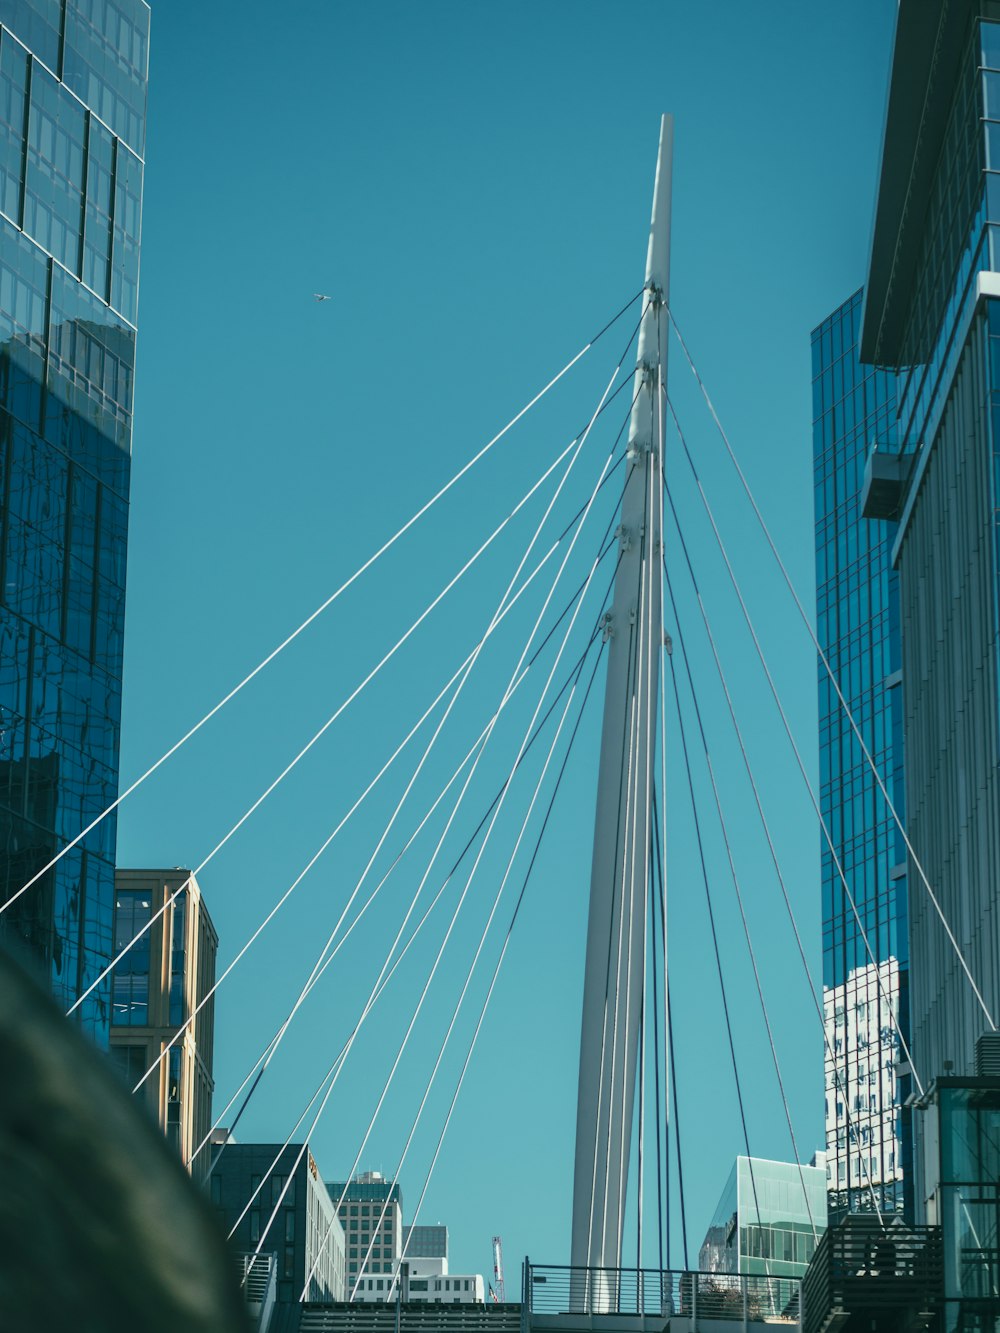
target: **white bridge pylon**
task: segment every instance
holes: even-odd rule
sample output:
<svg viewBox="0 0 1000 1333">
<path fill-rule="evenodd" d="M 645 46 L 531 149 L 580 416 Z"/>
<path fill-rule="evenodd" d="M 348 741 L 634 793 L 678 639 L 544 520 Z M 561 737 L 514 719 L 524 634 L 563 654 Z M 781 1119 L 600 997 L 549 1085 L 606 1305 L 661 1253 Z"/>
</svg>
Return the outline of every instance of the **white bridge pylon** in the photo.
<svg viewBox="0 0 1000 1333">
<path fill-rule="evenodd" d="M 661 122 L 636 369 L 619 536 L 621 551 L 611 608 L 605 623 L 608 659 L 595 822 L 583 1000 L 572 1224 L 571 1262 L 574 1267 L 620 1268 L 633 1117 L 645 963 L 646 921 L 660 661 L 663 641 L 660 448 L 666 361 L 673 122 L 666 114 Z M 597 1285 L 579 1293 L 575 1303 L 597 1311 L 604 1302 Z"/>
</svg>

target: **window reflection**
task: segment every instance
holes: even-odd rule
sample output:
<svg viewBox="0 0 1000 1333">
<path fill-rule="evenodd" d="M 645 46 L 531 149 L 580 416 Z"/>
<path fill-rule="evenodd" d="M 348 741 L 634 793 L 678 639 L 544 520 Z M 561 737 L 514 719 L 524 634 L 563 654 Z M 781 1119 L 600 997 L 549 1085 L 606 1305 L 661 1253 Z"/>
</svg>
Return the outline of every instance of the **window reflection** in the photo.
<svg viewBox="0 0 1000 1333">
<path fill-rule="evenodd" d="M 125 559 L 149 7 L 137 0 L 0 0 L 0 425 L 0 902 L 14 894 L 116 797 Z M 50 966 L 57 1000 L 68 1008 L 105 968 L 111 951 L 115 817 L 111 816 L 0 919 L 0 932 L 14 934 Z M 138 1023 L 149 1003 L 140 967 L 114 989 L 105 981 L 78 1014 L 82 1027 L 104 1039 L 112 1002 Z"/>
<path fill-rule="evenodd" d="M 112 984 L 112 1022 L 117 1025 L 148 1026 L 150 1021 L 149 1008 L 150 931 L 147 930 L 126 953 L 114 970 Z M 116 954 L 126 947 L 150 921 L 152 913 L 151 900 L 140 892 L 135 893 L 123 891 L 116 896 L 114 938 L 113 947 Z"/>
</svg>

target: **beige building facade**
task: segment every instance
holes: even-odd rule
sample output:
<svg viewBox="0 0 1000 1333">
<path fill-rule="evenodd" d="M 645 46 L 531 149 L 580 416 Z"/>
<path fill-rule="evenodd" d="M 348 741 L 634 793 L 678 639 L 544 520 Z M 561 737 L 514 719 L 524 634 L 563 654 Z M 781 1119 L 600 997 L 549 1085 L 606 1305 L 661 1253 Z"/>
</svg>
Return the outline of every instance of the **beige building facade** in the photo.
<svg viewBox="0 0 1000 1333">
<path fill-rule="evenodd" d="M 134 1088 L 158 1060 L 158 1065 L 137 1091 L 192 1174 L 200 1180 L 206 1176 L 211 1157 L 207 1149 L 191 1160 L 210 1129 L 213 1088 L 214 996 L 199 1011 L 198 1007 L 214 984 L 218 938 L 196 880 L 186 868 L 142 870 L 118 869 L 115 878 L 114 950 L 117 954 L 148 925 L 146 930 L 116 966 L 112 978 L 111 1055 L 130 1086 Z"/>
</svg>

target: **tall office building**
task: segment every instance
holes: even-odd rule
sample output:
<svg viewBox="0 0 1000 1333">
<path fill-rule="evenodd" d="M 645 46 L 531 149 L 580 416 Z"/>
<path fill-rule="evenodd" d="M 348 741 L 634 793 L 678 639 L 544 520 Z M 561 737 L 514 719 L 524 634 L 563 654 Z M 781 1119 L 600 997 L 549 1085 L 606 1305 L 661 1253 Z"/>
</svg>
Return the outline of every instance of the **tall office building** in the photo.
<svg viewBox="0 0 1000 1333">
<path fill-rule="evenodd" d="M 826 1156 L 831 1220 L 853 1211 L 908 1212 L 908 1114 L 901 1109 L 909 1093 L 909 1079 L 900 1076 L 898 1027 L 906 1032 L 908 1001 L 907 884 L 905 847 L 825 669 L 819 662 L 819 697 L 821 808 L 835 850 L 822 838 L 822 895 L 825 1043 Z M 895 525 L 862 521 L 860 506 L 866 456 L 875 443 L 885 450 L 895 438 L 895 376 L 858 363 L 858 343 L 863 293 L 857 292 L 813 332 L 813 427 L 818 639 L 901 815 L 904 809 L 901 727 L 902 716 L 898 582 L 889 560 Z"/>
<path fill-rule="evenodd" d="M 990 1026 L 964 968 L 968 969 L 994 1019 L 1000 1012 L 1000 699 L 998 695 L 1000 466 L 1000 41 L 1000 6 L 993 0 L 957 0 L 946 7 L 902 0 L 898 13 L 874 227 L 860 341 L 861 359 L 897 371 L 897 433 L 894 451 L 872 457 L 866 485 L 866 513 L 885 513 L 891 504 L 898 519 L 890 553 L 899 578 L 904 714 L 903 728 L 908 833 L 955 943 L 949 936 L 920 874 L 910 872 L 910 1018 L 914 1063 L 924 1085 L 942 1073 L 972 1074 L 976 1039 Z"/>
<path fill-rule="evenodd" d="M 199 1179 L 206 1176 L 211 1155 L 207 1149 L 193 1158 L 212 1126 L 214 1023 L 214 987 L 218 938 L 195 878 L 185 869 L 164 870 L 119 870 L 115 875 L 114 951 L 122 950 L 151 920 L 152 924 L 124 956 L 113 973 L 110 1053 L 130 1086 L 135 1087 L 157 1057 L 164 1057 L 138 1092 L 187 1167 Z"/>
<path fill-rule="evenodd" d="M 335 1204 L 339 1203 L 339 1217 L 346 1237 L 348 1296 L 360 1273 L 375 1275 L 392 1274 L 400 1254 L 402 1231 L 402 1200 L 399 1186 L 387 1180 L 377 1171 L 363 1172 L 350 1182 L 327 1182 L 327 1189 Z M 365 1256 L 370 1247 L 370 1256 L 366 1265 Z"/>
<path fill-rule="evenodd" d="M 0 735 L 0 903 L 5 902 L 117 796 L 125 575 L 149 18 L 144 0 L 0 0 Z M 58 1003 L 67 1010 L 110 960 L 114 893 L 115 819 L 110 816 L 0 917 L 0 932 L 23 941 L 47 971 Z M 110 1010 L 106 983 L 78 1011 L 78 1019 L 97 1041 L 107 1043 Z"/>
</svg>

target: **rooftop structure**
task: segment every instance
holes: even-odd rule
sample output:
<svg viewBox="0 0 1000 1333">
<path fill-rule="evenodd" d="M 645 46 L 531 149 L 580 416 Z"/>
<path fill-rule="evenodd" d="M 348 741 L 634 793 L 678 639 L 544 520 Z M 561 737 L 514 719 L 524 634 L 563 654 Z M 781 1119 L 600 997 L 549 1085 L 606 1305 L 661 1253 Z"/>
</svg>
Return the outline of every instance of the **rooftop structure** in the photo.
<svg viewBox="0 0 1000 1333">
<path fill-rule="evenodd" d="M 403 1252 L 408 1260 L 431 1258 L 444 1260 L 447 1264 L 448 1254 L 448 1226 L 439 1225 L 404 1225 L 402 1229 L 402 1238 Z"/>
</svg>

